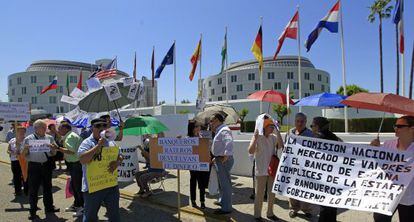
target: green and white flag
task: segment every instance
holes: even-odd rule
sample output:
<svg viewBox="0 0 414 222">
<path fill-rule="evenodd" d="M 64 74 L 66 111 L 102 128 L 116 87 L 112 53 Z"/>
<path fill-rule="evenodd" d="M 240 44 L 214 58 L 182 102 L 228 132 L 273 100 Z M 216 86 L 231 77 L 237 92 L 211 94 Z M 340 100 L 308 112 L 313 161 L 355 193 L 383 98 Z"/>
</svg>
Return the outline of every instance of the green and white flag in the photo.
<svg viewBox="0 0 414 222">
<path fill-rule="evenodd" d="M 222 57 L 222 61 L 221 72 L 222 73 L 225 67 L 223 66 L 225 66 L 225 62 L 227 55 L 227 29 L 224 37 L 224 42 L 221 53 Z"/>
</svg>

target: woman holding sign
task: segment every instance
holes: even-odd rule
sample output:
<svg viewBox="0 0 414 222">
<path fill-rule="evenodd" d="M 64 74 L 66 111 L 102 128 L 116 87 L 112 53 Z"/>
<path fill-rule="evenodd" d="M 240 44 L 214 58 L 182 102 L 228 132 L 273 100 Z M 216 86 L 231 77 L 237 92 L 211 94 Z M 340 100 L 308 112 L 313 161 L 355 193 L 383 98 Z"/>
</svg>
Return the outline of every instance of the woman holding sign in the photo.
<svg viewBox="0 0 414 222">
<path fill-rule="evenodd" d="M 312 125 L 310 126 L 315 137 L 328 140 L 337 141 L 342 141 L 342 140 L 329 130 L 329 121 L 324 117 L 315 117 L 313 120 Z M 321 206 L 320 209 L 319 220 L 317 221 L 322 222 L 332 222 L 336 221 L 337 212 L 337 208 L 325 206 Z"/>
<path fill-rule="evenodd" d="M 390 149 L 394 149 L 404 151 L 414 151 L 414 116 L 404 116 L 399 118 L 398 118 L 394 126 L 395 134 L 398 139 L 389 140 L 384 142 L 383 147 Z M 414 215 L 414 185 L 413 181 L 411 181 L 400 201 L 399 205 L 397 207 L 400 222 L 406 222 L 413 221 Z M 374 222 L 391 222 L 393 216 L 389 216 L 377 213 L 374 213 Z M 380 146 L 379 138 L 375 138 L 371 143 L 372 146 Z"/>
<path fill-rule="evenodd" d="M 250 143 L 248 150 L 249 154 L 254 154 L 255 164 L 255 176 L 256 188 L 254 208 L 254 216 L 257 221 L 262 221 L 261 215 L 263 202 L 264 197 L 266 188 L 267 186 L 267 218 L 273 221 L 277 221 L 279 219 L 274 215 L 273 208 L 275 195 L 272 191 L 273 182 L 275 178 L 269 174 L 268 169 L 270 163 L 273 155 L 276 155 L 276 149 L 283 147 L 283 140 L 272 119 L 267 118 L 263 120 L 263 135 L 259 135 L 259 131 L 260 130 L 256 129 L 253 137 Z"/>
<path fill-rule="evenodd" d="M 24 188 L 24 192 L 27 196 L 28 190 L 27 183 L 23 181 L 22 172 L 19 161 L 18 157 L 21 153 L 23 150 L 23 142 L 26 131 L 25 127 L 17 126 L 16 129 L 16 136 L 17 137 L 10 139 L 7 152 L 10 156 L 12 173 L 13 173 L 13 182 L 15 191 L 15 195 L 17 196 L 22 194 L 22 180 L 23 182 Z"/>
</svg>

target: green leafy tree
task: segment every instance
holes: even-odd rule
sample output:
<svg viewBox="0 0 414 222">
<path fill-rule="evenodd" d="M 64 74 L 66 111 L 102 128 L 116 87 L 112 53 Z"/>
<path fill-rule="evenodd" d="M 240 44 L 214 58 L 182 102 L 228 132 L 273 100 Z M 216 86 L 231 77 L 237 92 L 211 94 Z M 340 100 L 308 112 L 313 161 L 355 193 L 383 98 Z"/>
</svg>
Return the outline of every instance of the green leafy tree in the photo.
<svg viewBox="0 0 414 222">
<path fill-rule="evenodd" d="M 183 99 L 181 102 L 181 104 L 185 104 L 192 103 L 187 99 Z"/>
<path fill-rule="evenodd" d="M 186 114 L 190 113 L 190 110 L 184 109 L 183 110 L 179 110 L 178 113 L 181 114 Z"/>
<path fill-rule="evenodd" d="M 289 113 L 291 113 L 291 110 L 286 107 L 288 106 L 281 104 L 273 104 L 272 107 L 273 112 L 276 113 L 279 119 L 281 125 L 283 125 L 283 118 Z"/>
<path fill-rule="evenodd" d="M 243 132 L 244 130 L 244 120 L 247 115 L 249 112 L 250 111 L 246 108 L 241 109 L 238 113 L 240 118 L 241 124 L 241 128 Z"/>
<path fill-rule="evenodd" d="M 353 84 L 352 85 L 348 85 L 346 86 L 347 96 L 350 96 L 357 93 L 364 92 L 368 92 L 368 90 L 361 87 L 357 85 Z M 338 94 L 343 95 L 343 88 L 341 85 L 338 90 L 335 92 Z"/>
<path fill-rule="evenodd" d="M 380 85 L 381 93 L 385 92 L 384 91 L 383 74 L 383 62 L 382 41 L 382 23 L 383 19 L 386 19 L 390 17 L 392 12 L 393 6 L 388 6 L 391 0 L 375 0 L 371 6 L 369 6 L 370 12 L 368 19 L 369 22 L 374 23 L 377 17 L 378 17 L 379 23 L 379 44 L 380 50 L 379 48 L 380 58 Z"/>
</svg>

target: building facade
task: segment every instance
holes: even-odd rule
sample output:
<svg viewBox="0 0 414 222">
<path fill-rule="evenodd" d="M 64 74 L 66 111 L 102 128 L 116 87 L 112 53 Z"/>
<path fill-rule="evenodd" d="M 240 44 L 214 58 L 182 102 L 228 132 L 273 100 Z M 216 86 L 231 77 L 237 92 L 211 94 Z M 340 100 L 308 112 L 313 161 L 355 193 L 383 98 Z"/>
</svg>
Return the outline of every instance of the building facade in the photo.
<svg viewBox="0 0 414 222">
<path fill-rule="evenodd" d="M 258 68 L 258 62 L 255 60 L 233 63 L 223 73 L 210 76 L 203 80 L 204 87 L 206 88 L 208 101 L 226 101 L 226 72 L 227 72 L 229 84 L 229 100 L 245 99 L 251 94 L 261 89 L 260 84 L 260 76 Z M 275 60 L 270 57 L 264 58 L 263 73 L 263 90 L 271 89 L 285 93 L 289 82 L 291 95 L 295 98 L 299 98 L 298 64 L 298 60 L 297 56 L 280 56 Z M 330 75 L 325 71 L 316 68 L 309 59 L 302 57 L 301 60 L 302 97 L 304 97 L 324 92 L 330 92 Z"/>
<path fill-rule="evenodd" d="M 106 65 L 112 60 L 108 59 L 101 59 L 92 64 L 72 61 L 50 60 L 35 61 L 25 71 L 12 74 L 8 76 L 8 96 L 9 102 L 27 102 L 31 104 L 31 109 L 45 110 L 49 113 L 60 113 L 67 112 L 74 108 L 75 106 L 60 102 L 62 95 L 66 95 L 76 87 L 78 82 L 81 69 L 82 71 L 82 89 L 85 93 L 87 91 L 86 80 L 99 65 Z M 50 90 L 40 96 L 41 89 L 49 85 L 56 75 L 58 80 L 57 82 L 58 88 L 55 90 Z M 146 100 L 140 103 L 140 106 L 152 106 L 152 91 L 150 90 L 151 98 L 149 99 L 147 94 L 145 99 Z M 130 76 L 125 72 L 117 70 L 117 76 L 113 79 L 118 79 Z M 151 88 L 151 81 L 144 80 L 144 87 Z M 69 88 L 66 87 L 68 78 L 69 82 Z"/>
</svg>

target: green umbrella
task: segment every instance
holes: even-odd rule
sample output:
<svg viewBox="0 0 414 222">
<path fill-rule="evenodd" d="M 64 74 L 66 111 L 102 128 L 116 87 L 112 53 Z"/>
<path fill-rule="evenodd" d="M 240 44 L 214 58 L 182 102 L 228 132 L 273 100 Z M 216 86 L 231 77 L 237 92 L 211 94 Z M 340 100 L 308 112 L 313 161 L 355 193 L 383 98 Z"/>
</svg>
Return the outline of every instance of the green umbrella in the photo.
<svg viewBox="0 0 414 222">
<path fill-rule="evenodd" d="M 133 135 L 137 136 L 138 135 L 153 134 L 157 134 L 168 130 L 168 128 L 161 122 L 157 119 L 153 117 L 149 116 L 141 116 L 137 117 L 132 117 L 126 120 L 123 132 L 124 135 Z"/>
</svg>

